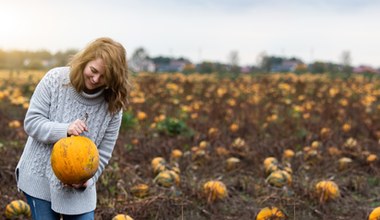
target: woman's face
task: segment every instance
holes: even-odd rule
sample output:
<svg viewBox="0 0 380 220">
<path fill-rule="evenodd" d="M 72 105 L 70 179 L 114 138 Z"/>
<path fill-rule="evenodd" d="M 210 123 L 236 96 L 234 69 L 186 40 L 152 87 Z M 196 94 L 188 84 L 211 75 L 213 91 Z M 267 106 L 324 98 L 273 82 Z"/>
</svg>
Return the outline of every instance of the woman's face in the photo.
<svg viewBox="0 0 380 220">
<path fill-rule="evenodd" d="M 98 58 L 89 62 L 88 62 L 83 71 L 85 87 L 85 92 L 90 93 L 94 93 L 98 91 L 105 86 L 105 78 L 104 80 L 105 69 L 103 60 L 100 58 Z"/>
</svg>

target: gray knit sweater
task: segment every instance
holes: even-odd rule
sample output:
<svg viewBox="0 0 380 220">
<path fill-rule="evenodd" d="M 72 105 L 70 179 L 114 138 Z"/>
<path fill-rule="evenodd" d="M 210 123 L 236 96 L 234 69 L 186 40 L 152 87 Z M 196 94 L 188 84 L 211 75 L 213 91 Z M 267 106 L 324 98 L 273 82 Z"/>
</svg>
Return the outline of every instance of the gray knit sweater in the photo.
<svg viewBox="0 0 380 220">
<path fill-rule="evenodd" d="M 96 94 L 91 94 L 79 93 L 71 86 L 69 78 L 69 67 L 59 67 L 51 70 L 45 75 L 37 86 L 31 99 L 29 108 L 25 116 L 24 127 L 28 137 L 25 147 L 16 169 L 16 178 L 18 188 L 31 196 L 49 201 L 51 201 L 53 210 L 59 213 L 72 215 L 84 213 L 95 210 L 96 206 L 96 184 L 95 184 L 111 157 L 120 128 L 122 112 L 115 114 L 108 113 L 108 105 L 104 98 L 102 90 Z M 86 113 L 88 114 L 87 124 L 88 128 L 88 132 L 81 134 L 93 140 L 98 148 L 100 157 L 99 167 L 94 177 L 90 179 L 88 187 L 84 190 L 79 190 L 65 186 L 57 179 L 52 170 L 50 162 L 50 156 L 53 144 L 62 138 L 67 136 L 67 130 L 70 123 L 77 119 L 83 118 Z"/>
</svg>

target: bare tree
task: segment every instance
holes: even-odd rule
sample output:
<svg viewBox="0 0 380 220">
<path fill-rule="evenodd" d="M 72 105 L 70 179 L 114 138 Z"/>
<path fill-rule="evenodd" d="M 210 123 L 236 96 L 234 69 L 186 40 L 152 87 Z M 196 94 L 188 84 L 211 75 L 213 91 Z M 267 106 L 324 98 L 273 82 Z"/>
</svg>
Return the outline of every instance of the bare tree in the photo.
<svg viewBox="0 0 380 220">
<path fill-rule="evenodd" d="M 270 71 L 270 67 L 271 67 L 270 61 L 265 51 L 260 52 L 257 56 L 256 61 L 257 65 L 261 70 L 265 72 L 269 72 Z"/>
<path fill-rule="evenodd" d="M 232 73 L 238 73 L 240 72 L 239 61 L 239 55 L 238 51 L 234 50 L 230 52 L 228 56 L 228 60 L 230 65 L 230 69 Z"/>
<path fill-rule="evenodd" d="M 130 60 L 129 65 L 132 70 L 138 72 L 143 71 L 147 71 L 151 72 L 154 71 L 154 66 L 153 62 L 149 59 L 149 55 L 148 54 L 144 48 L 140 47 L 135 50 Z"/>
<path fill-rule="evenodd" d="M 350 51 L 346 50 L 348 51 L 343 51 L 340 58 L 341 58 L 342 71 L 345 73 L 350 74 L 352 73 L 352 68 L 351 64 L 352 60 Z"/>
</svg>

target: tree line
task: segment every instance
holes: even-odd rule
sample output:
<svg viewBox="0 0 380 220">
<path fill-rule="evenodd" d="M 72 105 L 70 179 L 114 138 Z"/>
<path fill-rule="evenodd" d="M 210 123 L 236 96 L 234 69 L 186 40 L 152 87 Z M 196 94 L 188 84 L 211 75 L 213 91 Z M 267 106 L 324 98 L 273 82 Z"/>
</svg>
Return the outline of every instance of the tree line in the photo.
<svg viewBox="0 0 380 220">
<path fill-rule="evenodd" d="M 4 50 L 0 50 L 0 69 L 17 70 L 42 70 L 49 69 L 56 66 L 64 66 L 68 63 L 71 56 L 78 52 L 74 49 L 70 49 L 65 51 L 59 51 L 55 53 L 52 53 L 46 50 L 31 51 L 15 50 L 6 51 Z"/>
<path fill-rule="evenodd" d="M 232 51 L 229 55 L 229 62 L 225 63 L 217 62 L 203 61 L 197 64 L 193 64 L 190 60 L 182 57 L 176 58 L 165 56 L 159 56 L 153 57 L 148 54 L 144 48 L 137 48 L 132 54 L 129 60 L 132 67 L 139 67 L 136 72 L 142 71 L 146 71 L 144 65 L 151 64 L 156 68 L 147 70 L 153 72 L 161 72 L 165 70 L 176 72 L 191 73 L 195 72 L 204 73 L 258 73 L 281 72 L 290 72 L 303 73 L 307 72 L 316 73 L 351 73 L 353 68 L 351 65 L 351 59 L 349 51 L 342 54 L 342 63 L 338 64 L 330 62 L 314 62 L 306 65 L 302 60 L 294 57 L 290 58 L 274 56 L 270 56 L 263 53 L 258 56 L 255 65 L 243 67 L 239 66 L 239 55 L 237 51 Z M 16 70 L 45 70 L 54 67 L 67 65 L 71 57 L 79 51 L 75 49 L 69 49 L 65 51 L 60 51 L 53 53 L 46 50 L 31 51 L 15 50 L 6 51 L 0 49 L 0 69 Z M 163 68 L 173 63 L 183 63 L 182 68 L 172 69 Z"/>
</svg>

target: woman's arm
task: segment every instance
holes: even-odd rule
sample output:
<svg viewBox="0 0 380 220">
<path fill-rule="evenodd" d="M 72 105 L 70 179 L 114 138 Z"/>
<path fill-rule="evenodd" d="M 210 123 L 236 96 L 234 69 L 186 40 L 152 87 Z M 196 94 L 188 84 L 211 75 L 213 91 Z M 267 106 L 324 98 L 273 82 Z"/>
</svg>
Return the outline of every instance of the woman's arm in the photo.
<svg viewBox="0 0 380 220">
<path fill-rule="evenodd" d="M 31 99 L 29 108 L 26 114 L 24 122 L 24 128 L 27 134 L 35 139 L 39 141 L 47 144 L 54 143 L 60 139 L 67 136 L 67 130 L 70 123 L 62 123 L 54 122 L 49 119 L 49 114 L 51 103 L 52 87 L 57 86 L 57 83 L 53 74 L 57 74 L 54 69 L 48 72 L 42 79 L 38 84 L 35 90 Z"/>
<path fill-rule="evenodd" d="M 117 138 L 118 138 L 120 126 L 121 124 L 122 115 L 122 111 L 119 111 L 121 112 L 115 114 L 111 120 L 106 130 L 105 135 L 103 139 L 98 147 L 100 161 L 99 162 L 99 167 L 92 179 L 94 183 L 96 182 L 103 171 L 105 167 L 108 163 L 112 155 L 113 150 L 115 146 Z"/>
</svg>

